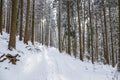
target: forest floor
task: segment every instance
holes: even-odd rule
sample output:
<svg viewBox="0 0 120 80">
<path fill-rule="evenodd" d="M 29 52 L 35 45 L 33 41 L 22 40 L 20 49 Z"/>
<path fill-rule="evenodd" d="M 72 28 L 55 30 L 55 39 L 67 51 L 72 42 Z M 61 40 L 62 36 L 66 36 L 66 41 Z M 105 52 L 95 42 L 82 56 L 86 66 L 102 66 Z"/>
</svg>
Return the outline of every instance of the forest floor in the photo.
<svg viewBox="0 0 120 80">
<path fill-rule="evenodd" d="M 8 60 L 3 61 L 5 62 L 0 62 L 0 80 L 115 80 L 117 79 L 113 78 L 115 73 L 115 69 L 108 65 L 104 65 L 99 63 L 91 64 L 92 63 L 87 61 L 81 62 L 80 60 L 70 56 L 65 53 L 59 53 L 59 52 L 56 48 L 43 46 L 38 43 L 35 43 L 34 47 L 29 41 L 29 45 L 27 45 L 23 44 L 23 42 L 18 40 L 18 36 L 17 39 L 17 43 L 16 50 L 10 51 L 7 49 L 8 41 L 8 34 L 4 33 L 3 36 L 0 36 L 0 56 L 3 54 L 8 54 L 8 53 L 13 55 L 18 54 L 22 55 L 21 56 L 19 59 L 21 60 L 19 61 L 18 61 L 16 65 L 14 65 L 10 64 Z"/>
</svg>

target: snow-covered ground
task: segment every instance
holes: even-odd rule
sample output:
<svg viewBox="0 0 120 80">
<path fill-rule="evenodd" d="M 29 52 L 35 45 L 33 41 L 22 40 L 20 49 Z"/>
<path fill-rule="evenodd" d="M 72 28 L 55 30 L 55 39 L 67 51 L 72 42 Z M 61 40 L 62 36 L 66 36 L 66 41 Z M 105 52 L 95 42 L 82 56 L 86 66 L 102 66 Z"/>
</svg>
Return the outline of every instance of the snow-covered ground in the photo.
<svg viewBox="0 0 120 80">
<path fill-rule="evenodd" d="M 114 70 L 111 66 L 98 64 L 97 63 L 95 64 L 94 65 L 89 62 L 81 62 L 81 61 L 70 56 L 64 53 L 59 53 L 59 52 L 56 48 L 52 48 L 43 46 L 38 43 L 35 43 L 34 47 L 29 41 L 29 45 L 27 45 L 23 44 L 23 42 L 18 40 L 18 37 L 17 39 L 17 43 L 16 50 L 10 51 L 7 49 L 8 41 L 8 34 L 4 33 L 3 36 L 0 36 L 0 55 L 9 53 L 14 55 L 15 54 L 19 53 L 22 56 L 18 59 L 20 59 L 20 61 L 18 61 L 16 65 L 9 64 L 7 60 L 3 62 L 0 63 L 0 80 L 113 80 L 112 77 L 113 79 Z"/>
</svg>

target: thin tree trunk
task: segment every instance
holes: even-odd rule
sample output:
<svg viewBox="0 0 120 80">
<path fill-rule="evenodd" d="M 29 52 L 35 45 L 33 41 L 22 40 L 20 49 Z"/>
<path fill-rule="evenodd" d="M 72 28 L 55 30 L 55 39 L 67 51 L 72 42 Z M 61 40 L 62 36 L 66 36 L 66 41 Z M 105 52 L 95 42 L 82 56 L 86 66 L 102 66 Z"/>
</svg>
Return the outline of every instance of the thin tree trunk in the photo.
<svg viewBox="0 0 120 80">
<path fill-rule="evenodd" d="M 77 0 L 77 8 L 78 16 L 78 20 L 79 32 L 79 41 L 80 53 L 80 60 L 84 61 L 83 60 L 83 56 L 82 49 L 81 36 L 81 28 L 80 15 L 80 11 L 79 13 L 80 8 L 79 4 L 79 0 Z"/>
<path fill-rule="evenodd" d="M 108 43 L 107 30 L 106 17 L 106 11 L 105 7 L 104 0 L 102 0 L 103 6 L 103 11 L 104 21 L 104 25 L 105 29 L 104 27 L 105 31 L 105 50 L 104 57 L 106 61 L 106 64 L 109 64 L 109 60 L 108 47 Z"/>
<path fill-rule="evenodd" d="M 21 41 L 22 40 L 23 32 L 23 0 L 21 0 L 21 6 L 20 4 L 21 10 L 20 17 L 21 15 L 20 22 L 20 29 L 19 40 Z"/>
<path fill-rule="evenodd" d="M 10 18 L 11 14 L 11 1 L 7 1 L 7 19 L 6 28 L 6 32 L 9 33 L 10 33 L 10 32 L 11 22 L 10 24 L 11 20 L 11 16 Z"/>
<path fill-rule="evenodd" d="M 94 61 L 93 48 L 93 31 L 92 22 L 92 18 L 90 4 L 91 6 L 90 1 L 90 0 L 89 1 L 89 13 L 90 17 L 89 15 L 90 19 L 90 30 L 91 34 L 90 38 L 91 46 L 91 52 L 92 58 L 92 62 L 94 65 Z"/>
<path fill-rule="evenodd" d="M 118 50 L 119 49 L 118 55 L 118 59 L 117 70 L 118 71 L 120 72 L 120 0 L 118 0 L 119 7 L 118 10 L 119 8 L 118 14 L 119 12 L 119 29 L 118 27 L 119 31 L 118 35 L 119 37 L 119 43 L 118 48 L 119 46 Z"/>
<path fill-rule="evenodd" d="M 95 51 L 96 55 L 96 61 L 98 61 L 98 31 L 97 22 L 98 24 L 97 20 L 98 18 L 97 17 L 97 13 L 96 15 L 96 26 L 95 24 L 96 28 L 96 53 Z"/>
<path fill-rule="evenodd" d="M 83 53 L 85 53 L 85 1 L 83 0 L 84 2 L 83 7 L 84 5 L 84 12 L 83 10 L 84 18 L 84 22 L 83 25 L 84 23 L 83 32 Z"/>
<path fill-rule="evenodd" d="M 32 17 L 32 34 L 31 41 L 34 46 L 34 10 L 35 4 L 35 0 L 33 0 L 33 10 L 32 14 L 33 12 Z"/>
<path fill-rule="evenodd" d="M 58 27 L 58 39 L 59 43 L 58 41 L 59 49 L 60 53 L 62 51 L 61 46 L 61 33 L 60 35 L 61 31 L 61 13 L 60 9 L 61 11 L 60 6 L 61 6 L 60 3 L 61 5 L 60 0 L 59 1 L 59 14 Z"/>
<path fill-rule="evenodd" d="M 109 6 L 109 17 L 110 23 L 110 27 L 111 39 L 111 48 L 112 52 L 111 50 L 112 56 L 112 67 L 115 67 L 114 54 L 113 41 L 113 32 L 112 27 L 111 23 L 112 25 L 111 20 L 112 22 L 111 17 L 111 8 Z"/>
<path fill-rule="evenodd" d="M 51 28 L 50 30 L 50 45 L 52 48 L 53 44 L 53 32 Z"/>
<path fill-rule="evenodd" d="M 101 24 L 101 29 L 102 27 L 101 31 L 102 29 L 102 33 L 103 41 L 102 39 L 103 50 L 103 54 L 105 54 L 105 40 L 104 33 L 103 24 L 102 17 L 100 18 Z M 102 16 L 102 12 L 101 10 L 100 16 Z M 102 59 L 102 56 L 101 57 Z"/>
<path fill-rule="evenodd" d="M 18 6 L 17 17 L 17 21 L 16 26 L 17 24 L 16 29 L 16 36 L 19 32 L 19 28 L 20 16 L 20 0 L 18 0 Z"/>
<path fill-rule="evenodd" d="M 42 43 L 42 22 L 40 20 L 40 27 L 39 25 L 40 29 L 40 43 Z"/>
<path fill-rule="evenodd" d="M 27 0 L 27 8 L 26 12 L 27 10 L 26 15 L 26 23 L 25 30 L 24 39 L 24 43 L 28 44 L 29 36 L 29 15 L 30 11 L 29 13 L 30 9 L 30 0 Z"/>
<path fill-rule="evenodd" d="M 103 54 L 107 53 L 106 52 L 105 47 L 105 42 L 104 31 L 103 27 L 102 26 L 102 30 L 103 42 L 103 47 L 104 53 Z M 102 56 L 101 55 L 101 57 L 102 57 Z M 104 61 L 104 63 L 105 63 L 105 62 Z"/>
<path fill-rule="evenodd" d="M 70 3 L 71 2 L 67 1 L 67 15 L 68 27 L 68 45 L 67 52 L 70 56 L 71 54 L 71 45 L 70 32 L 70 9 L 69 11 L 70 7 Z"/>
<path fill-rule="evenodd" d="M 42 30 L 42 46 L 44 43 L 44 23 L 42 19 L 41 24 L 43 25 L 41 26 Z M 43 15 L 44 13 L 42 11 L 42 18 L 43 20 Z"/>
<path fill-rule="evenodd" d="M 73 52 L 76 59 L 77 56 L 77 37 L 76 32 L 77 30 L 76 19 L 75 17 L 74 23 L 75 31 L 75 35 L 73 47 Z"/>
</svg>

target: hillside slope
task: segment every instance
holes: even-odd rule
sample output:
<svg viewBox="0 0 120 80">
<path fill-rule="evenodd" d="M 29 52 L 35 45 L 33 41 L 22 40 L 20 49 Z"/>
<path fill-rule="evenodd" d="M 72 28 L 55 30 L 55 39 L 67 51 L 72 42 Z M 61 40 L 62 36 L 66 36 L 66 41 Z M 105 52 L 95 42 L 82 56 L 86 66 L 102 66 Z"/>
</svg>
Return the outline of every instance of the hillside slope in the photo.
<svg viewBox="0 0 120 80">
<path fill-rule="evenodd" d="M 13 55 L 18 53 L 21 55 L 20 60 L 21 61 L 18 61 L 16 65 L 9 64 L 7 60 L 3 62 L 0 63 L 0 80 L 112 80 L 113 72 L 113 68 L 109 67 L 111 66 L 106 66 L 98 64 L 94 64 L 94 65 L 88 62 L 81 62 L 81 61 L 69 56 L 69 55 L 63 53 L 59 53 L 59 52 L 56 48 L 52 48 L 43 46 L 38 43 L 35 43 L 34 47 L 29 41 L 29 45 L 24 45 L 22 41 L 20 42 L 17 37 L 17 43 L 16 50 L 10 51 L 7 49 L 8 41 L 8 34 L 4 33 L 3 36 L 0 36 L 0 55 L 9 53 Z"/>
</svg>

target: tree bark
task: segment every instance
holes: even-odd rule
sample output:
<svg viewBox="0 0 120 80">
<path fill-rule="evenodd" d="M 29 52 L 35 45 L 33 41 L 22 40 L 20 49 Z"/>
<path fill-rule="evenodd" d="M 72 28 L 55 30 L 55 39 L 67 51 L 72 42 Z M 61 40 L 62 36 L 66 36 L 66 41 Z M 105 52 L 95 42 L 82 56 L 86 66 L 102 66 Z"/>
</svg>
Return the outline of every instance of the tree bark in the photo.
<svg viewBox="0 0 120 80">
<path fill-rule="evenodd" d="M 23 32 L 23 0 L 21 0 L 20 9 L 21 7 L 20 17 L 21 15 L 20 20 L 20 29 L 19 40 L 21 41 L 22 40 Z"/>
<path fill-rule="evenodd" d="M 90 8 L 91 5 L 90 0 L 89 1 L 89 11 L 90 23 L 89 28 L 90 26 L 90 30 L 91 36 L 90 37 L 90 41 L 91 45 L 90 43 L 91 47 L 91 52 L 92 60 L 92 64 L 94 64 L 94 56 L 93 51 L 94 53 L 93 48 L 93 33 L 92 20 L 91 7 Z"/>
<path fill-rule="evenodd" d="M 0 33 L 2 36 L 2 18 L 3 12 L 2 14 L 3 10 L 2 11 L 3 4 L 2 6 L 3 0 L 0 0 Z"/>
<path fill-rule="evenodd" d="M 105 35 L 105 51 L 104 56 L 106 65 L 107 64 L 109 64 L 109 60 L 108 47 L 108 43 L 107 30 L 106 17 L 106 11 L 105 7 L 104 0 L 102 0 L 103 6 L 103 11 L 104 23 Z"/>
<path fill-rule="evenodd" d="M 34 10 L 35 4 L 35 0 L 33 0 L 33 10 L 32 14 L 33 12 L 32 17 L 32 34 L 31 41 L 34 46 Z"/>
<path fill-rule="evenodd" d="M 9 40 L 8 49 L 11 50 L 14 48 L 16 48 L 16 28 L 17 24 L 16 26 L 17 20 L 17 13 L 18 9 L 17 11 L 18 7 L 17 9 L 18 4 L 18 0 L 12 0 L 12 12 L 11 25 L 10 37 Z"/>
<path fill-rule="evenodd" d="M 120 73 L 120 0 L 118 0 L 119 8 L 118 7 L 119 10 L 118 11 L 119 15 L 118 13 L 119 17 L 119 29 L 118 27 L 119 31 L 118 35 L 119 37 L 119 43 L 118 48 L 119 46 L 118 50 L 119 48 L 118 56 L 118 60 L 117 67 L 117 71 L 119 71 Z"/>
<path fill-rule="evenodd" d="M 70 32 L 70 9 L 69 11 L 70 7 L 70 3 L 71 2 L 67 1 L 67 15 L 68 27 L 68 45 L 67 52 L 70 56 L 71 54 L 71 45 Z"/>
<path fill-rule="evenodd" d="M 27 8 L 26 12 L 27 10 L 26 15 L 26 23 L 25 30 L 24 39 L 24 43 L 28 44 L 29 36 L 29 19 L 30 7 L 30 0 L 27 0 Z"/>
<path fill-rule="evenodd" d="M 62 51 L 61 46 L 61 33 L 60 35 L 61 31 L 61 13 L 60 9 L 61 11 L 60 5 L 61 7 L 60 3 L 61 5 L 60 0 L 59 1 L 59 7 L 58 5 L 59 10 L 59 14 L 58 25 L 58 39 L 59 51 L 61 52 Z"/>
<path fill-rule="evenodd" d="M 112 25 L 111 20 L 112 22 L 111 15 L 111 8 L 109 6 L 109 16 L 110 28 L 111 41 L 111 52 L 112 56 L 111 54 L 112 58 L 112 67 L 115 67 L 114 54 L 114 53 L 113 40 L 113 34 Z"/>
<path fill-rule="evenodd" d="M 79 0 L 77 0 L 77 7 L 78 19 L 79 32 L 79 41 L 80 53 L 80 60 L 84 61 L 83 60 L 83 56 L 82 49 L 81 36 L 81 28 L 80 15 L 80 11 L 79 13 L 80 8 L 79 4 Z"/>
</svg>

